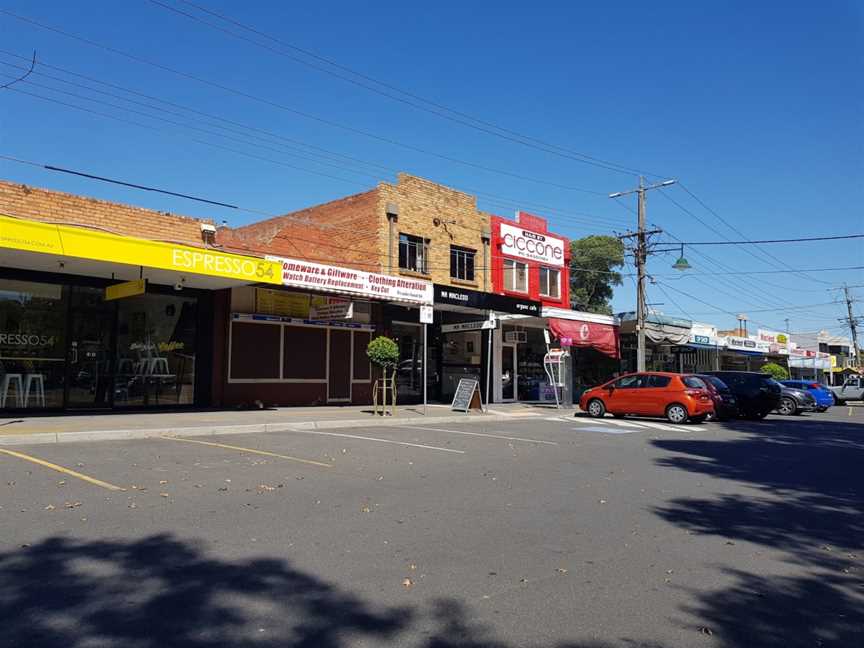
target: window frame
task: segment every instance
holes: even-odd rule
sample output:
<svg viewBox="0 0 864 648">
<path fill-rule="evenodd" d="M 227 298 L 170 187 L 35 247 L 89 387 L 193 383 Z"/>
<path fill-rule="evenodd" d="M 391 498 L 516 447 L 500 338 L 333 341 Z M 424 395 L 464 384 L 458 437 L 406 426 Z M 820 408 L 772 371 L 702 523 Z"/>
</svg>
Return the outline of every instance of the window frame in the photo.
<svg viewBox="0 0 864 648">
<path fill-rule="evenodd" d="M 406 232 L 399 232 L 398 247 L 398 269 L 428 275 L 429 240 L 421 236 L 410 234 Z M 411 263 L 412 251 L 413 253 L 413 264 Z"/>
<path fill-rule="evenodd" d="M 504 287 L 505 291 L 527 294 L 529 281 L 529 267 L 527 263 L 511 259 L 504 258 L 503 263 L 503 273 Z M 520 266 L 524 269 L 524 290 L 516 286 L 516 279 L 518 275 L 518 270 Z M 512 285 L 508 285 L 507 279 L 508 273 L 508 263 L 512 266 L 510 269 L 510 275 L 513 280 Z"/>
<path fill-rule="evenodd" d="M 561 298 L 561 272 L 559 269 L 546 266 L 539 266 L 539 295 L 545 297 L 556 300 Z M 552 273 L 555 273 L 556 280 L 555 293 L 543 290 L 549 287 L 549 282 L 548 280 Z M 543 281 L 544 272 L 546 273 L 547 279 L 544 287 L 544 279 Z"/>
<path fill-rule="evenodd" d="M 476 258 L 477 250 L 462 246 L 450 244 L 450 277 L 459 281 L 476 282 Z M 460 276 L 460 268 L 462 271 L 462 276 Z"/>
</svg>

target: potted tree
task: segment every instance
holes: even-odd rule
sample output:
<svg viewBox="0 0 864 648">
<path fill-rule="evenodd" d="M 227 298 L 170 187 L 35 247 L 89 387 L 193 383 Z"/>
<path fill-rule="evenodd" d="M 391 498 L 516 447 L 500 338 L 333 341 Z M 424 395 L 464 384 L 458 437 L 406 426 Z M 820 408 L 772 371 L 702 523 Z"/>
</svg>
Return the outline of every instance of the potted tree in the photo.
<svg viewBox="0 0 864 648">
<path fill-rule="evenodd" d="M 395 386 L 395 369 L 399 360 L 399 348 L 395 341 L 385 336 L 380 336 L 371 340 L 367 347 L 367 355 L 373 365 L 381 370 L 382 378 L 376 380 L 373 390 L 374 409 L 377 414 L 378 400 L 378 393 L 382 393 L 382 415 L 386 415 L 387 401 L 387 393 L 389 389 L 391 396 L 391 414 L 395 412 L 396 391 Z M 388 371 L 392 372 L 388 378 Z"/>
<path fill-rule="evenodd" d="M 789 379 L 789 374 L 785 367 L 773 362 L 768 362 L 761 367 L 761 373 L 770 375 L 773 379 L 780 381 Z"/>
</svg>

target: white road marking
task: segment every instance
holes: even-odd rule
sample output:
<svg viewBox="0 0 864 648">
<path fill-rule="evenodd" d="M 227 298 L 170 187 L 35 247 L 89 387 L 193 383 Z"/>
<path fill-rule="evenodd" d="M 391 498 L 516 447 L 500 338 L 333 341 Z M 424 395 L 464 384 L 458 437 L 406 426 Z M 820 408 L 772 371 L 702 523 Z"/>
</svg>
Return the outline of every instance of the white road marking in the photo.
<svg viewBox="0 0 864 648">
<path fill-rule="evenodd" d="M 658 423 L 651 421 L 639 421 L 638 425 L 645 427 L 664 430 L 667 431 L 674 431 L 676 432 L 682 429 L 680 426 L 677 427 L 669 425 Z"/>
<path fill-rule="evenodd" d="M 600 426 L 596 427 L 588 426 L 582 427 L 574 427 L 573 430 L 580 432 L 591 432 L 607 434 L 636 434 L 638 431 L 625 429 L 615 429 L 614 427 L 606 426 Z"/>
<path fill-rule="evenodd" d="M 514 441 L 518 441 L 532 443 L 552 445 L 559 445 L 556 442 L 534 439 L 493 434 L 451 430 L 440 428 L 423 427 L 413 426 L 397 426 L 406 429 L 414 429 L 443 432 L 452 434 L 484 437 Z"/>
<path fill-rule="evenodd" d="M 434 450 L 462 454 L 466 453 L 461 450 L 426 445 L 380 438 L 340 433 L 319 431 L 317 430 L 296 430 L 292 429 L 286 431 L 299 434 L 308 434 L 329 436 L 378 442 L 383 443 Z"/>
</svg>

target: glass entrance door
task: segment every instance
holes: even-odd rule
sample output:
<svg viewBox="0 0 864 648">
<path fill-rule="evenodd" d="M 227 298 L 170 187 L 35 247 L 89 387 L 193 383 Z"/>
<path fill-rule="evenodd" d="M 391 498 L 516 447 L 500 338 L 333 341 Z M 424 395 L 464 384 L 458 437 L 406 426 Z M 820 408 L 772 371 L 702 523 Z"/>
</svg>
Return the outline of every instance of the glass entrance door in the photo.
<svg viewBox="0 0 864 648">
<path fill-rule="evenodd" d="M 111 407 L 112 402 L 112 341 L 116 307 L 114 302 L 105 302 L 103 289 L 76 286 L 71 289 L 70 300 L 69 340 L 67 370 L 67 407 L 71 409 L 99 409 Z"/>
<path fill-rule="evenodd" d="M 516 346 L 515 344 L 502 344 L 502 375 L 501 379 L 502 383 L 502 401 L 514 401 L 516 397 L 518 380 Z"/>
</svg>

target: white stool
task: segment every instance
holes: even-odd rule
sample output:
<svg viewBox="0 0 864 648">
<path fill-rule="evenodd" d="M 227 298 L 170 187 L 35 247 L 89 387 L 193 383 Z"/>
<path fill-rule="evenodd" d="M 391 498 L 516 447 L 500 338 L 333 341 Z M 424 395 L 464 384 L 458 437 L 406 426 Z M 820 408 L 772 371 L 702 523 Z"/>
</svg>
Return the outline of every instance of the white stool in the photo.
<svg viewBox="0 0 864 648">
<path fill-rule="evenodd" d="M 23 406 L 23 395 L 22 374 L 17 374 L 8 373 L 3 376 L 2 383 L 0 383 L 0 408 L 5 408 L 10 387 L 14 384 L 16 385 L 15 392 L 16 403 L 17 407 L 22 408 Z"/>
<path fill-rule="evenodd" d="M 150 359 L 150 369 L 148 373 L 152 375 L 168 375 L 170 372 L 167 358 L 161 357 Z"/>
<path fill-rule="evenodd" d="M 24 406 L 29 408 L 31 395 L 31 391 L 34 391 L 33 396 L 36 401 L 36 405 L 44 408 L 46 406 L 44 386 L 44 378 L 43 374 L 37 373 L 30 373 L 25 374 L 24 385 Z"/>
</svg>

